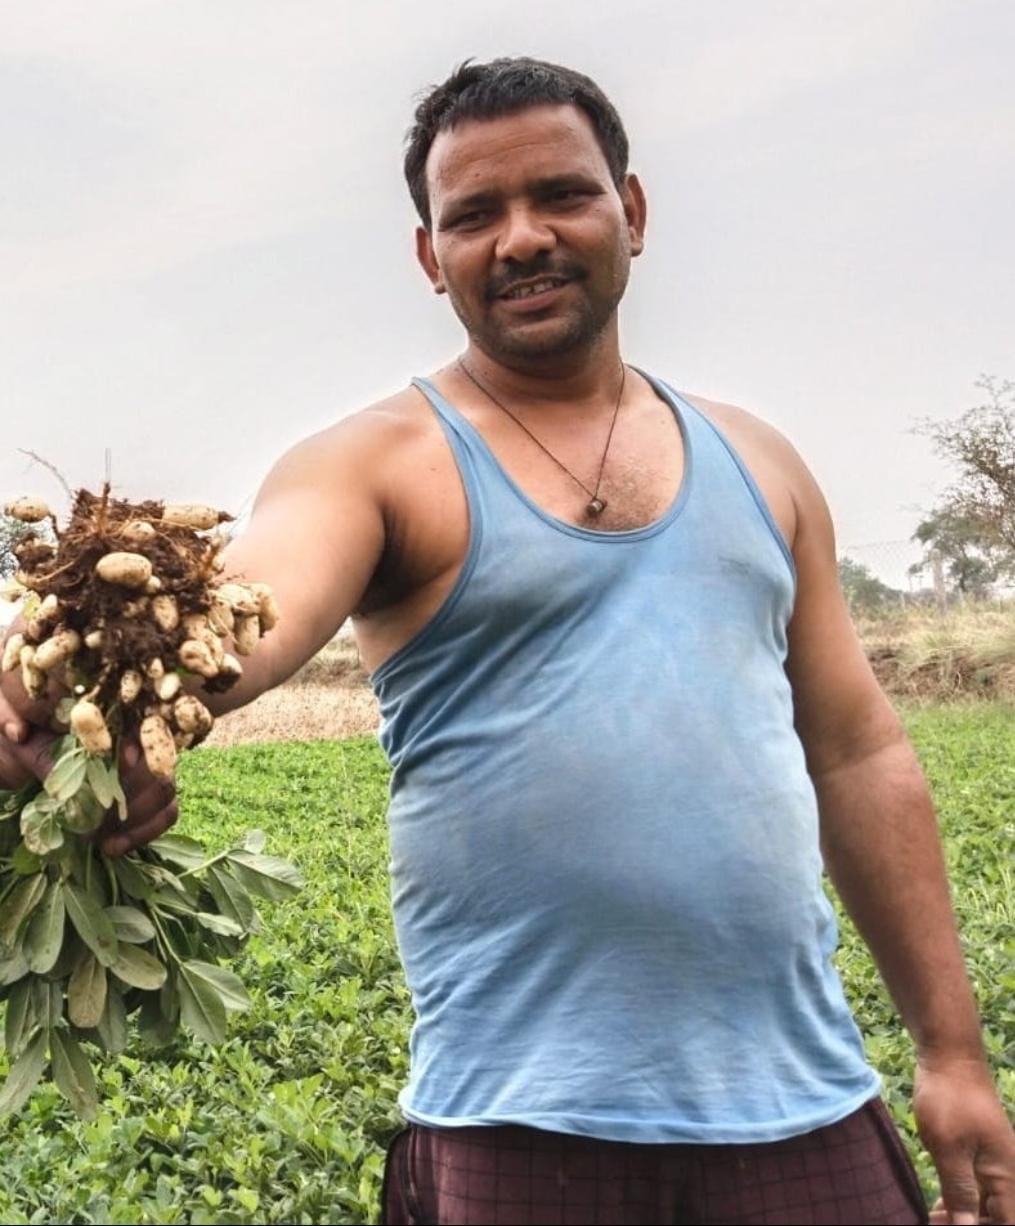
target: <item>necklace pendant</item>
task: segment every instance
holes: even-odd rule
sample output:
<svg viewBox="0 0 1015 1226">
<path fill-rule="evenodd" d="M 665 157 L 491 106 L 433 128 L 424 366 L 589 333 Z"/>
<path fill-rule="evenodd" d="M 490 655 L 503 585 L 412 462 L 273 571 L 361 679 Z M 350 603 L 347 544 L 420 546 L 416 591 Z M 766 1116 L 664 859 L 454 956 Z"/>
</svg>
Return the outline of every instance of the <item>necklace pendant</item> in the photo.
<svg viewBox="0 0 1015 1226">
<path fill-rule="evenodd" d="M 587 515 L 592 518 L 598 518 L 605 509 L 607 505 L 606 501 L 594 496 L 587 506 L 586 511 Z"/>
</svg>

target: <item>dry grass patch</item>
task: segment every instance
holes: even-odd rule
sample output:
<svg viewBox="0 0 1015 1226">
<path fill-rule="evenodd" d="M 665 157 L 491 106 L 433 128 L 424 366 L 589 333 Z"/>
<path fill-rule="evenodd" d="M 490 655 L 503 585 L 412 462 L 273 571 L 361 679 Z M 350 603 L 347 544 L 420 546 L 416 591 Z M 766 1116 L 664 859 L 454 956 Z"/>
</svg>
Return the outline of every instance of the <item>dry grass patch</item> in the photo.
<svg viewBox="0 0 1015 1226">
<path fill-rule="evenodd" d="M 1008 602 L 967 602 L 945 610 L 909 609 L 878 618 L 856 617 L 858 633 L 880 683 L 892 697 L 941 701 L 983 697 L 1009 699 L 1015 697 L 1015 604 Z"/>
<path fill-rule="evenodd" d="M 372 734 L 376 731 L 379 721 L 378 705 L 369 686 L 354 639 L 344 632 L 311 660 L 285 684 L 263 695 L 253 703 L 218 719 L 207 744 L 220 746 L 254 742 L 332 740 Z"/>
</svg>

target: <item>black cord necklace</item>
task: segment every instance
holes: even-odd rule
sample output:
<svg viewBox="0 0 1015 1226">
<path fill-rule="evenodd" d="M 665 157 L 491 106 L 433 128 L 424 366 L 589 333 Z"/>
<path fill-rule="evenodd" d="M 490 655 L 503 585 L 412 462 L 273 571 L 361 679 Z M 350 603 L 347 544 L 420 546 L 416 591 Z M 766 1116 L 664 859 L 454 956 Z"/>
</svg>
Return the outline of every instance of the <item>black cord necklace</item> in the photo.
<svg viewBox="0 0 1015 1226">
<path fill-rule="evenodd" d="M 598 473 L 595 489 L 591 489 L 565 465 L 525 426 L 523 422 L 487 389 L 472 373 L 460 357 L 456 362 L 463 372 L 479 390 L 508 415 L 558 466 L 590 496 L 590 500 L 586 507 L 586 515 L 593 519 L 598 518 L 606 508 L 607 502 L 599 497 L 599 493 L 607 457 L 618 415 L 626 379 L 626 366 L 621 366 L 622 375 L 620 387 Z"/>
</svg>

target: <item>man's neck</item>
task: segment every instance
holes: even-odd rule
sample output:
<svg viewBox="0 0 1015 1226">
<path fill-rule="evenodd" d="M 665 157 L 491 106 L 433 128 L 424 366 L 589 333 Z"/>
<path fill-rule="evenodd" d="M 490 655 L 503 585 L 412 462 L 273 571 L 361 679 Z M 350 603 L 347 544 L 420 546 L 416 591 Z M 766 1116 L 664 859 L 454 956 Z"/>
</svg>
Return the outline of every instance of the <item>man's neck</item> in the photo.
<svg viewBox="0 0 1015 1226">
<path fill-rule="evenodd" d="M 558 406 L 576 410 L 594 411 L 605 405 L 612 406 L 616 398 L 622 374 L 622 363 L 617 342 L 614 336 L 611 344 L 600 345 L 596 351 L 577 354 L 555 355 L 537 363 L 510 365 L 492 358 L 471 343 L 462 356 L 462 363 L 480 384 L 498 399 L 516 409 L 537 409 L 551 412 Z"/>
</svg>

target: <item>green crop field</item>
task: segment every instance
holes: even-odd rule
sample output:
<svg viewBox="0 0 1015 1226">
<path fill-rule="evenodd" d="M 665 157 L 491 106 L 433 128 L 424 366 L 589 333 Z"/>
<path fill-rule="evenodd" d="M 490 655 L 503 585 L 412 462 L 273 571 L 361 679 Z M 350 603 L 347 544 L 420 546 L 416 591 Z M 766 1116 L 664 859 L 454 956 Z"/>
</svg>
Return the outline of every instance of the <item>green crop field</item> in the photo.
<svg viewBox="0 0 1015 1226">
<path fill-rule="evenodd" d="M 292 903 L 264 906 L 264 931 L 252 940 L 240 970 L 254 1000 L 253 1009 L 232 1019 L 230 1040 L 218 1050 L 185 1040 L 155 1051 L 136 1044 L 101 1066 L 102 1109 L 94 1123 L 80 1123 L 49 1084 L 5 1128 L 0 1160 L 0 1220 L 7 1222 L 307 1222 L 359 1223 L 377 1220 L 384 1143 L 401 1124 L 394 1098 L 406 1075 L 409 1004 L 393 941 L 386 874 L 386 767 L 371 739 L 336 743 L 295 743 L 201 750 L 182 765 L 183 828 L 218 849 L 244 829 L 260 827 L 269 833 L 267 850 L 297 860 L 307 877 L 306 891 Z M 964 937 L 987 1028 L 989 1048 L 1009 1106 L 1015 1099 L 1015 973 L 1012 962 L 1015 925 L 1011 851 L 1015 826 L 1015 710 L 1000 705 L 908 709 L 904 716 L 930 780 L 942 820 Z M 931 1171 L 915 1140 L 908 1105 L 912 1052 L 863 949 L 846 923 L 839 962 L 873 1061 L 885 1078 L 888 1101 L 908 1136 L 928 1190 Z"/>
</svg>

